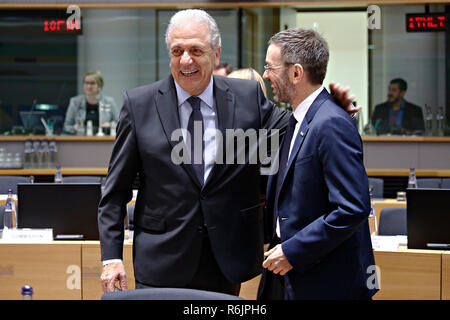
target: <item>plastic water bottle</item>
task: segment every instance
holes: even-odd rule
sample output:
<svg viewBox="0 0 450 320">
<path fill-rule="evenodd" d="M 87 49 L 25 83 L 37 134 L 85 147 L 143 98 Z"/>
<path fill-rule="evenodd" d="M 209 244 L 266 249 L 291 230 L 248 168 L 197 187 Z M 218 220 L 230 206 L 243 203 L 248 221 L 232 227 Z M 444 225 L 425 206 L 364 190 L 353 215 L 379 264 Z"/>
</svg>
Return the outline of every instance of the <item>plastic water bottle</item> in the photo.
<svg viewBox="0 0 450 320">
<path fill-rule="evenodd" d="M 31 168 L 35 169 L 39 168 L 39 154 L 40 140 L 37 139 L 32 142 L 32 155 Z"/>
<path fill-rule="evenodd" d="M 369 218 L 373 218 L 374 220 L 374 228 L 375 234 L 378 234 L 377 225 L 377 221 L 375 209 L 374 204 L 374 198 L 372 193 L 370 193 L 370 204 L 371 206 L 370 211 Z"/>
<path fill-rule="evenodd" d="M 41 163 L 42 167 L 40 168 L 48 168 L 50 167 L 49 154 L 49 144 L 47 139 L 43 139 L 41 143 L 42 150 L 40 151 L 42 152 L 41 157 Z"/>
<path fill-rule="evenodd" d="M 63 179 L 61 171 L 61 167 L 58 163 L 56 166 L 56 170 L 54 178 L 54 182 L 57 183 L 63 183 Z"/>
<path fill-rule="evenodd" d="M 25 285 L 27 286 L 23 286 L 21 292 L 22 296 L 22 300 L 32 300 L 33 292 L 33 288 L 31 286 Z"/>
<path fill-rule="evenodd" d="M 38 161 L 37 162 L 37 168 L 41 169 L 46 167 L 44 156 L 44 148 L 42 144 L 38 147 L 37 152 L 37 157 Z"/>
<path fill-rule="evenodd" d="M 408 182 L 408 188 L 417 188 L 417 181 L 416 177 L 415 170 L 414 168 L 410 168 L 410 172 Z"/>
<path fill-rule="evenodd" d="M 56 168 L 57 162 L 57 154 L 58 154 L 56 142 L 54 139 L 51 139 L 49 143 L 49 168 Z"/>
<path fill-rule="evenodd" d="M 444 109 L 442 106 L 438 108 L 438 135 L 440 136 L 444 136 L 444 126 L 445 118 Z"/>
<path fill-rule="evenodd" d="M 84 123 L 84 121 L 78 121 L 78 124 L 76 134 L 78 136 L 85 136 L 86 134 L 86 129 Z"/>
<path fill-rule="evenodd" d="M 425 131 L 427 136 L 431 136 L 432 134 L 432 117 L 433 119 L 432 107 L 426 104 L 425 105 Z"/>
<path fill-rule="evenodd" d="M 23 165 L 25 169 L 28 169 L 32 167 L 32 163 L 33 151 L 31 139 L 27 139 L 25 142 L 24 146 L 23 161 Z"/>
<path fill-rule="evenodd" d="M 8 193 L 7 200 L 11 204 L 12 214 L 12 228 L 15 228 L 17 225 L 17 208 L 13 195 L 12 189 L 8 189 Z"/>
<path fill-rule="evenodd" d="M 115 138 L 116 134 L 116 131 L 117 125 L 115 121 L 111 121 L 110 134 L 110 136 L 114 136 Z"/>
<path fill-rule="evenodd" d="M 92 120 L 88 120 L 87 122 L 86 131 L 86 135 L 89 136 L 93 136 L 93 124 Z"/>
<path fill-rule="evenodd" d="M 13 205 L 8 198 L 7 201 L 5 205 L 4 216 L 4 230 L 10 229 L 14 229 L 16 228 L 15 219 L 15 214 L 13 210 Z"/>
</svg>

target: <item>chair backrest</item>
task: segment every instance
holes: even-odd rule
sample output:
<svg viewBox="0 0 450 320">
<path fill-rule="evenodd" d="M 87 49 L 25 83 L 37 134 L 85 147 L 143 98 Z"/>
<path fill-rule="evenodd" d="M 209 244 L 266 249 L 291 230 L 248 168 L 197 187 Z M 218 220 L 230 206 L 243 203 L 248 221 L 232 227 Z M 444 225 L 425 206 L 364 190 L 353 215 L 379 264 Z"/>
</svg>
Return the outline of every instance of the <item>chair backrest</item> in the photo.
<svg viewBox="0 0 450 320">
<path fill-rule="evenodd" d="M 134 230 L 134 222 L 133 224 L 134 218 L 134 214 L 135 204 L 129 204 L 127 205 L 128 223 L 128 229 L 130 230 Z"/>
<path fill-rule="evenodd" d="M 441 188 L 444 189 L 450 189 L 450 178 L 442 178 Z"/>
<path fill-rule="evenodd" d="M 245 300 L 238 296 L 215 292 L 202 290 L 181 288 L 145 288 L 147 289 L 126 290 L 107 293 L 103 294 L 101 299 L 104 300 Z"/>
<path fill-rule="evenodd" d="M 384 196 L 384 180 L 380 178 L 375 178 L 369 177 L 368 179 L 369 185 L 369 189 L 372 189 L 372 194 L 374 198 L 383 198 Z"/>
<path fill-rule="evenodd" d="M 417 187 L 420 188 L 441 188 L 442 179 L 440 178 L 417 178 Z"/>
<path fill-rule="evenodd" d="M 407 221 L 406 208 L 402 207 L 397 207 L 393 208 L 386 208 L 382 209 L 380 213 L 380 217 L 378 235 L 407 235 Z"/>
<path fill-rule="evenodd" d="M 100 176 L 64 176 L 63 179 L 63 183 L 102 183 L 103 181 L 102 177 Z"/>
<path fill-rule="evenodd" d="M 0 178 L 0 194 L 6 194 L 8 193 L 8 189 L 12 189 L 13 194 L 17 194 L 17 184 L 20 183 L 30 183 L 30 179 L 29 177 L 17 176 L 9 176 L 5 175 L 5 176 L 1 175 Z"/>
</svg>

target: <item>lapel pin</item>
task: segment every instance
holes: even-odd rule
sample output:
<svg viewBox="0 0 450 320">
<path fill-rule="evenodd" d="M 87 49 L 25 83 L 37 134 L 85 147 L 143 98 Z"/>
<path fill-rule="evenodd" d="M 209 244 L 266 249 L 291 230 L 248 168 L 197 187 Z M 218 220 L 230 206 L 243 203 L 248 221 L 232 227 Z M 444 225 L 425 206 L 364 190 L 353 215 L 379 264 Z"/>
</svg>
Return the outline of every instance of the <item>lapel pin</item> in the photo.
<svg viewBox="0 0 450 320">
<path fill-rule="evenodd" d="M 304 136 L 304 134 L 302 130 L 300 133 L 301 136 Z"/>
</svg>

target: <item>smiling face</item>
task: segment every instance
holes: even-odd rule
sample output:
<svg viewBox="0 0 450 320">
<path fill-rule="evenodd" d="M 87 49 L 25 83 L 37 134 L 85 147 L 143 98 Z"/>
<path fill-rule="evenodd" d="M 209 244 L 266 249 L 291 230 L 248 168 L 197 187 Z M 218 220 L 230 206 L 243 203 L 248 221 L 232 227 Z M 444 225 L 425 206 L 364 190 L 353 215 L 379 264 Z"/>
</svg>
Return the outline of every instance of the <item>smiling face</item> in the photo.
<svg viewBox="0 0 450 320">
<path fill-rule="evenodd" d="M 170 64 L 171 72 L 176 82 L 187 92 L 195 96 L 201 94 L 206 88 L 209 83 L 214 67 L 219 64 L 220 56 L 220 47 L 216 52 L 212 47 L 210 41 L 210 33 L 209 28 L 206 24 L 193 21 L 182 24 L 174 28 L 170 34 L 169 38 Z"/>
<path fill-rule="evenodd" d="M 285 102 L 292 103 L 292 96 L 294 92 L 294 85 L 289 81 L 288 70 L 290 66 L 286 66 L 281 57 L 281 51 L 280 47 L 274 44 L 270 44 L 267 50 L 266 59 L 266 64 L 269 68 L 264 72 L 263 77 L 264 79 L 270 81 L 271 86 L 273 90 L 273 99 L 277 102 Z"/>
</svg>

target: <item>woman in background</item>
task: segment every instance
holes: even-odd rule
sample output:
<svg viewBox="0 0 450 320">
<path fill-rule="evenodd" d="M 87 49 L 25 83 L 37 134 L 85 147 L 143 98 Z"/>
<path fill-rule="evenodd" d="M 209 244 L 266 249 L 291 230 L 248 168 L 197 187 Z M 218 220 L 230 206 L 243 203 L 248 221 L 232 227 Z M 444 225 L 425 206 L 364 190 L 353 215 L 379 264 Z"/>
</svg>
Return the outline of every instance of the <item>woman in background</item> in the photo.
<svg viewBox="0 0 450 320">
<path fill-rule="evenodd" d="M 88 121 L 92 121 L 93 127 L 93 134 L 97 133 L 100 123 L 102 128 L 110 128 L 112 122 L 117 123 L 119 116 L 119 111 L 113 98 L 109 96 L 104 95 L 100 92 L 104 84 L 103 77 L 100 71 L 88 71 L 83 78 L 83 84 L 84 94 L 79 95 L 71 98 L 66 114 L 64 125 L 64 132 L 72 134 L 79 134 L 84 135 L 86 126 Z"/>
<path fill-rule="evenodd" d="M 232 72 L 228 75 L 228 77 L 233 78 L 245 79 L 250 80 L 255 80 L 259 82 L 263 91 L 264 95 L 267 96 L 266 91 L 266 87 L 263 79 L 259 73 L 255 70 L 252 68 L 242 68 L 244 69 L 239 69 Z"/>
</svg>

